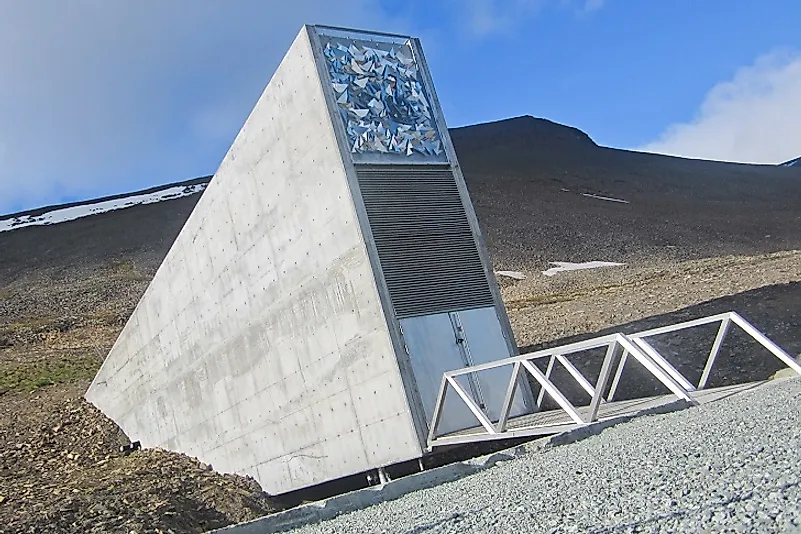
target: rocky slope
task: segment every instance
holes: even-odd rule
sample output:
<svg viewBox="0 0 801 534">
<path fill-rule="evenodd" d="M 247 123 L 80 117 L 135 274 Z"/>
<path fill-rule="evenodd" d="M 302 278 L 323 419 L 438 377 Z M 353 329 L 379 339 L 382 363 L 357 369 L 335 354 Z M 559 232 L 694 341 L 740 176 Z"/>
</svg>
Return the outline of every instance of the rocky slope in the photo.
<svg viewBox="0 0 801 534">
<path fill-rule="evenodd" d="M 24 391 L 6 394 L 0 403 L 0 523 L 1 532 L 98 532 L 200 532 L 257 517 L 273 510 L 275 505 L 254 480 L 231 475 L 219 475 L 210 467 L 188 457 L 159 450 L 150 450 L 121 454 L 118 448 L 129 441 L 116 426 L 81 398 L 85 385 L 77 383 L 69 386 L 43 388 L 31 393 Z"/>
</svg>

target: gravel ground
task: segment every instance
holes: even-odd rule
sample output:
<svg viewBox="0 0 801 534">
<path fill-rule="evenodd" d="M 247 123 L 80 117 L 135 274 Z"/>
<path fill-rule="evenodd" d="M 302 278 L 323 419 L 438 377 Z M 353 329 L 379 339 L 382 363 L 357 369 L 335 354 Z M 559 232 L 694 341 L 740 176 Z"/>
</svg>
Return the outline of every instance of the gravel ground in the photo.
<svg viewBox="0 0 801 534">
<path fill-rule="evenodd" d="M 528 278 L 521 281 L 501 279 L 502 293 L 519 346 L 533 348 L 545 342 L 562 343 L 564 338 L 581 334 L 595 334 L 610 325 L 620 326 L 634 323 L 630 331 L 645 330 L 656 325 L 644 320 L 654 318 L 659 326 L 702 316 L 735 310 L 746 316 L 775 341 L 789 350 L 801 352 L 801 317 L 798 305 L 801 286 L 801 250 L 789 250 L 776 253 L 753 255 L 730 255 L 698 260 L 647 262 L 619 267 L 560 273 L 550 278 L 530 268 L 523 271 Z M 788 323 L 786 330 L 778 327 L 783 323 Z"/>
<path fill-rule="evenodd" d="M 778 381 L 713 404 L 669 414 L 644 417 L 605 430 L 599 435 L 499 464 L 487 470 L 452 483 L 421 491 L 322 523 L 297 529 L 294 533 L 388 532 L 399 533 L 450 532 L 637 533 L 654 532 L 801 532 L 801 457 L 796 453 L 801 445 L 799 426 L 801 411 L 801 379 Z"/>
</svg>

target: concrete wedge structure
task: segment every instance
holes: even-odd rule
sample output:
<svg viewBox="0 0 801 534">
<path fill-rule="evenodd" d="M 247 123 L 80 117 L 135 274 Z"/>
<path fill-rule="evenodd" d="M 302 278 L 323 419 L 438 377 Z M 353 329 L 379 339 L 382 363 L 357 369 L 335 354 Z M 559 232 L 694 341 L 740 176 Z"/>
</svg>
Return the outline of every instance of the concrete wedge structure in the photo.
<svg viewBox="0 0 801 534">
<path fill-rule="evenodd" d="M 515 355 L 517 350 L 482 238 L 418 40 L 410 37 L 306 25 L 298 34 L 124 328 L 85 396 L 144 447 L 160 447 L 198 457 L 220 471 L 251 475 L 275 495 L 424 456 L 429 424 L 443 372 Z M 490 418 L 502 408 L 491 403 L 509 379 L 501 370 L 497 376 L 465 377 L 465 388 Z M 445 402 L 441 424 L 454 431 L 471 426 L 473 419 L 460 402 Z M 523 413 L 531 399 L 521 394 L 511 413 Z"/>
</svg>

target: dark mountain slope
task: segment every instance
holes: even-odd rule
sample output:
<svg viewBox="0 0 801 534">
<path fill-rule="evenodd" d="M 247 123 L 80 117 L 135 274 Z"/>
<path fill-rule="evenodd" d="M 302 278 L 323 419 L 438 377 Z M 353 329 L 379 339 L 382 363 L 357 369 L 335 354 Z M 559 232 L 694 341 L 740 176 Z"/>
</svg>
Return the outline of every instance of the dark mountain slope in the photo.
<svg viewBox="0 0 801 534">
<path fill-rule="evenodd" d="M 153 204 L 141 205 L 82 218 L 67 222 L 48 226 L 33 226 L 0 233 L 0 281 L 8 283 L 16 279 L 41 273 L 58 278 L 63 276 L 78 277 L 87 275 L 100 266 L 116 262 L 130 261 L 147 272 L 154 273 L 200 197 L 195 195 Z"/>
<path fill-rule="evenodd" d="M 655 257 L 694 258 L 731 253 L 758 253 L 801 247 L 801 215 L 797 210 L 801 197 L 801 169 L 723 163 L 678 158 L 599 147 L 578 130 L 531 117 L 522 117 L 452 130 L 452 137 L 494 259 L 505 268 L 521 268 L 549 261 L 637 261 Z M 622 204 L 581 195 L 592 194 L 628 201 Z"/>
</svg>

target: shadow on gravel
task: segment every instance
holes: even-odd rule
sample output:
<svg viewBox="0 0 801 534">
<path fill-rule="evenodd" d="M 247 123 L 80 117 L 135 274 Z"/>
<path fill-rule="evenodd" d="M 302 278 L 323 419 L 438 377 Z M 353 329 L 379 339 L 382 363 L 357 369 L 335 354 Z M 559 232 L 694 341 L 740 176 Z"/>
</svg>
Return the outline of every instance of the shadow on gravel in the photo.
<svg viewBox="0 0 801 534">
<path fill-rule="evenodd" d="M 477 509 L 471 510 L 468 513 L 460 512 L 453 513 L 448 516 L 437 521 L 418 526 L 410 530 L 406 530 L 404 534 L 421 534 L 425 532 L 435 531 L 439 531 L 447 525 L 459 530 L 459 523 L 469 516 L 476 515 L 489 509 L 489 506 L 485 506 Z"/>
<path fill-rule="evenodd" d="M 791 355 L 795 356 L 801 354 L 801 282 L 768 286 L 712 300 L 669 313 L 657 315 L 591 333 L 568 337 L 541 344 L 521 347 L 521 352 L 530 352 L 618 332 L 632 333 L 730 311 L 737 312 Z M 713 369 L 708 386 L 715 387 L 747 382 L 766 380 L 786 366 L 738 328 L 733 326 L 730 330 Z M 649 340 L 662 355 L 692 382 L 698 383 L 719 324 L 714 324 L 656 337 Z M 620 400 L 664 393 L 663 386 L 637 364 L 627 363 L 621 381 L 621 388 L 616 398 Z M 603 355 L 602 350 L 571 355 L 571 360 L 592 383 L 597 379 Z M 566 389 L 568 399 L 580 405 L 586 403 L 582 392 L 575 391 L 568 374 L 558 367 L 553 376 L 553 381 Z M 542 370 L 547 361 L 539 362 Z"/>
</svg>

